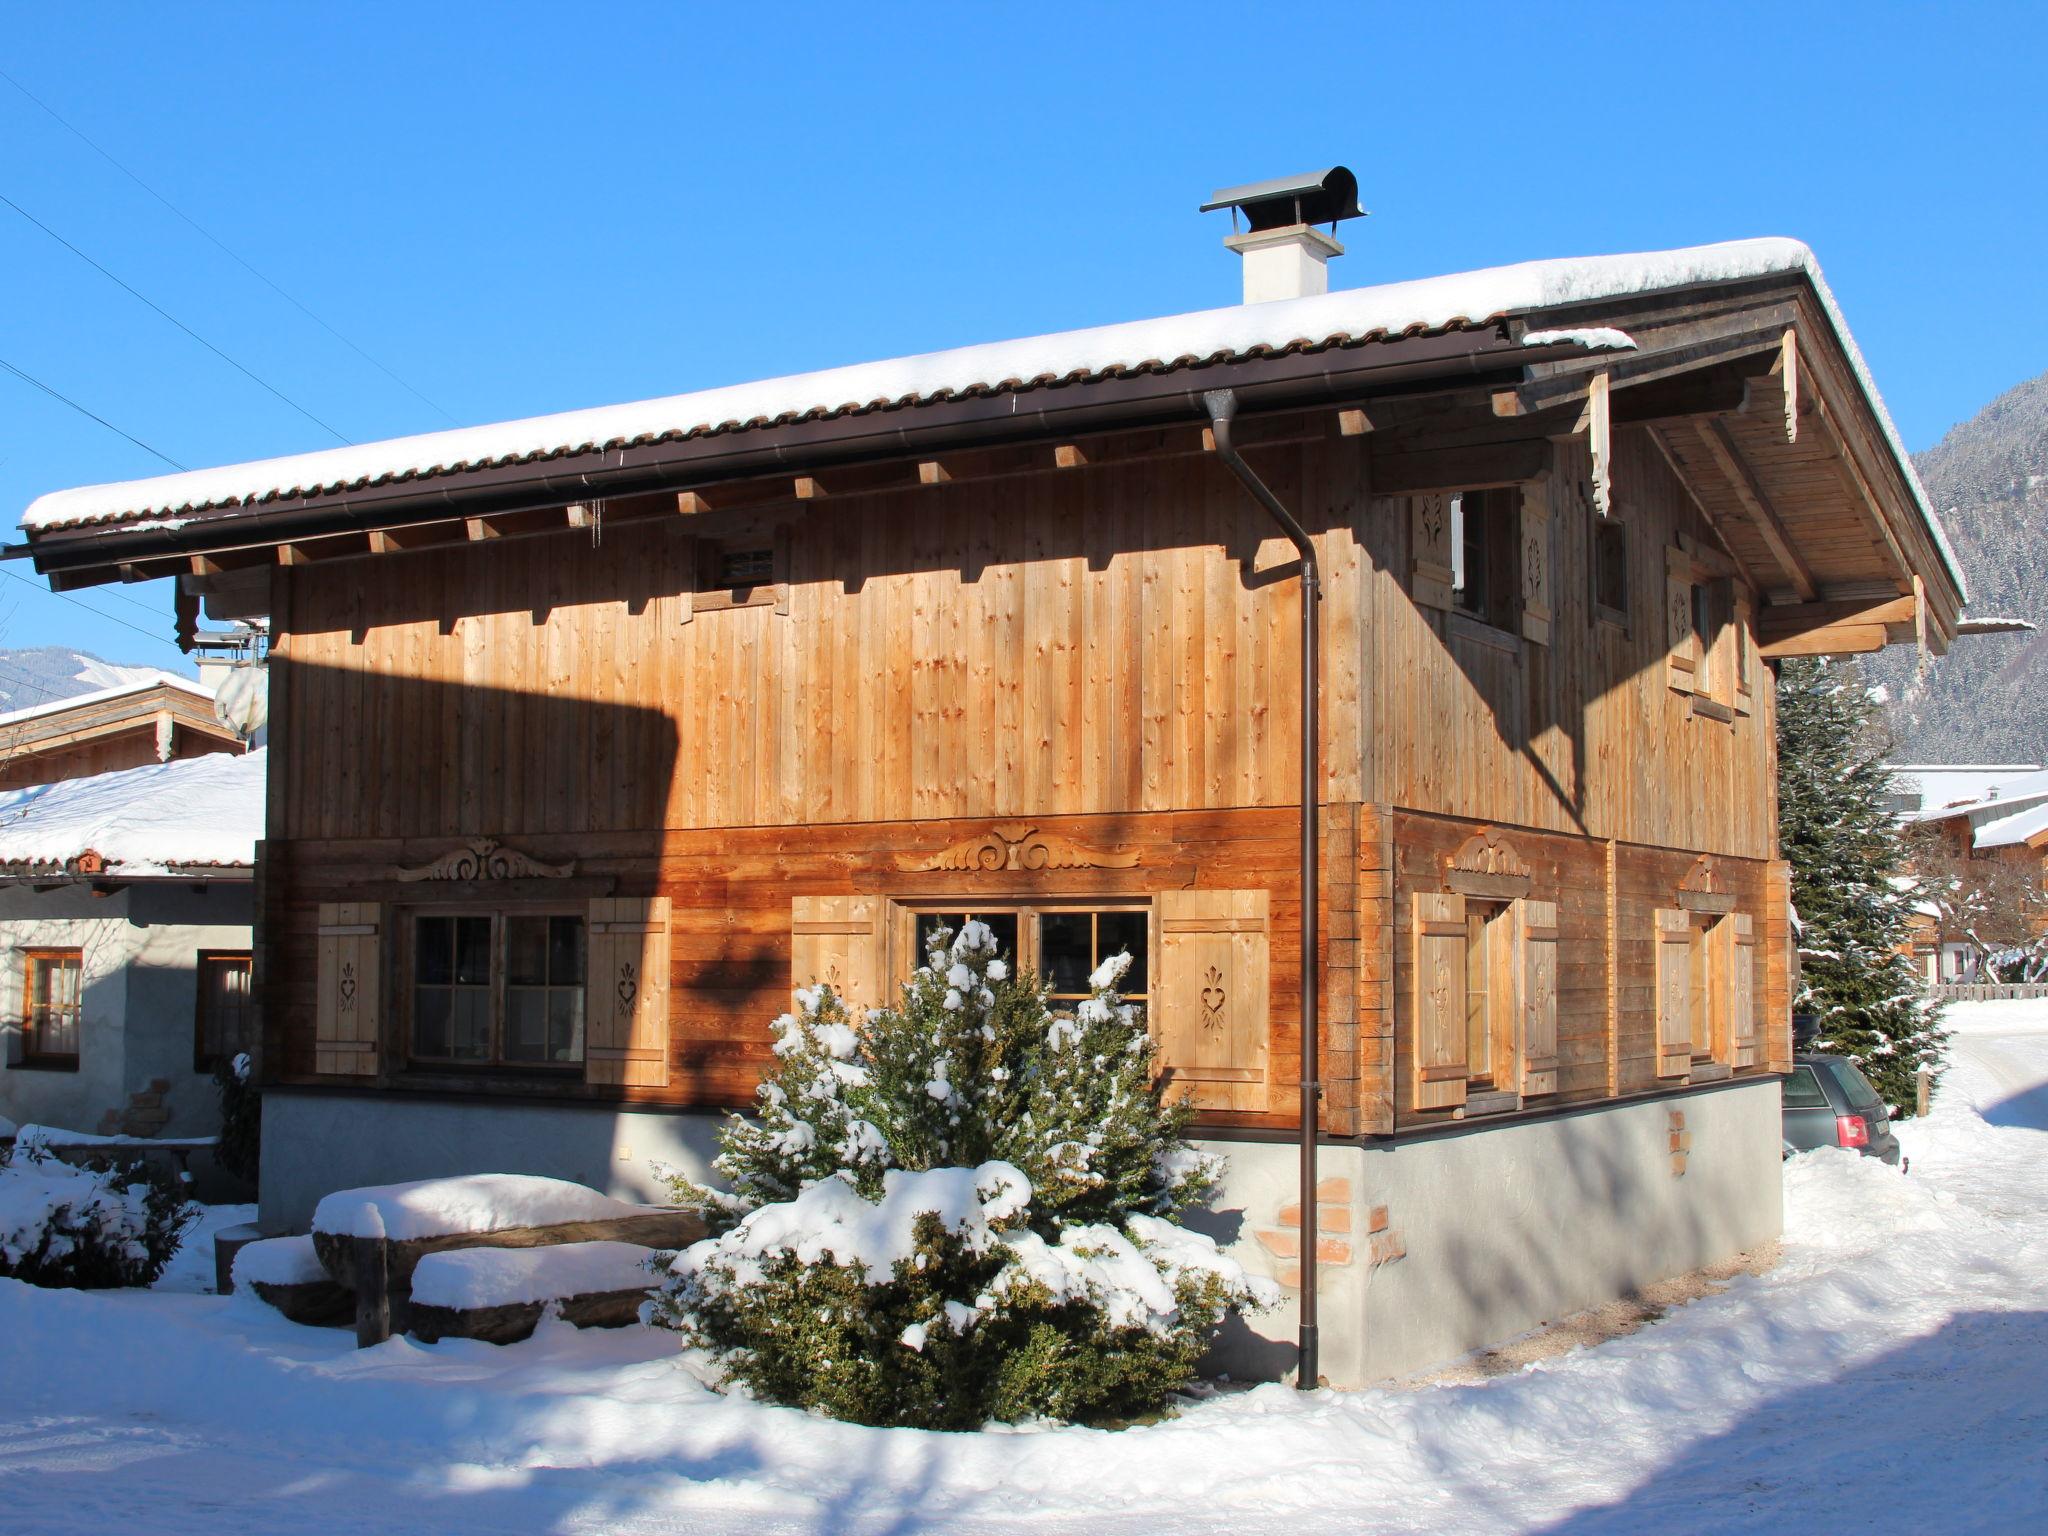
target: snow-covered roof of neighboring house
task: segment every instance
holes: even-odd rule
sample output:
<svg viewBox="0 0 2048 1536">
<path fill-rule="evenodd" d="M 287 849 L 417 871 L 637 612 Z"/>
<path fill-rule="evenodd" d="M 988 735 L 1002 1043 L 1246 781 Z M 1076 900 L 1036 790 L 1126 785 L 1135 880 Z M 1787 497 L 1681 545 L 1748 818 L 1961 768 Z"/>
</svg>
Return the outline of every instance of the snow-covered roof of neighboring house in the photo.
<svg viewBox="0 0 2048 1536">
<path fill-rule="evenodd" d="M 9 875 L 73 875 L 112 878 L 159 877 L 212 868 L 231 870 L 251 868 L 264 825 L 266 751 L 243 754 L 212 754 L 79 779 L 0 792 L 0 872 Z"/>
<path fill-rule="evenodd" d="M 1798 273 L 1809 277 L 1959 592 L 1964 576 L 1811 250 L 1796 239 L 1764 238 L 1650 253 L 1555 259 L 985 344 L 664 397 L 47 494 L 27 508 L 22 525 L 33 530 L 106 523 L 110 532 L 181 526 L 185 512 L 353 490 L 426 476 L 948 400 L 1487 325 L 1513 315 L 1710 283 Z M 1620 345 L 1628 338 L 1604 334 L 1587 345 Z"/>
<path fill-rule="evenodd" d="M 1978 827 L 2008 811 L 2048 799 L 2048 769 L 2035 769 L 2018 773 L 1988 786 L 1973 798 L 1946 804 L 1938 804 L 1906 817 L 1910 821 L 1939 821 L 1966 815 Z"/>
<path fill-rule="evenodd" d="M 1892 764 L 1893 780 L 1901 791 L 1915 793 L 1920 802 L 1910 819 L 1939 819 L 1959 812 L 1983 800 L 1998 798 L 1997 792 L 2018 780 L 2042 772 L 2039 764 Z"/>
<path fill-rule="evenodd" d="M 174 687 L 209 705 L 215 697 L 214 691 L 193 680 L 168 672 L 160 672 L 153 676 L 6 712 L 0 714 L 0 726 L 12 725 L 145 693 L 167 685 Z"/>
<path fill-rule="evenodd" d="M 2033 804 L 2006 817 L 1985 822 L 1977 828 L 1974 838 L 1974 848 L 1981 849 L 2027 844 L 2048 831 L 2048 801 Z"/>
</svg>

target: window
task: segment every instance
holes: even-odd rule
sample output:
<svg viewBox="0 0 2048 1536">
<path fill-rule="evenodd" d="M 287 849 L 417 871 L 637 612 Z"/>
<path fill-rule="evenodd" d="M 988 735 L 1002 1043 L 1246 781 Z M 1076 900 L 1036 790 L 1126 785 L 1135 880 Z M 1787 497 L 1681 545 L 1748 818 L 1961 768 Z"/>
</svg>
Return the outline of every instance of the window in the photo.
<svg viewBox="0 0 2048 1536">
<path fill-rule="evenodd" d="M 1106 958 L 1128 951 L 1133 960 L 1118 989 L 1127 1000 L 1143 1003 L 1149 995 L 1149 908 L 1142 906 L 1049 906 L 1033 907 L 916 910 L 912 914 L 915 938 L 904 973 L 922 963 L 933 931 L 942 926 L 957 932 L 963 922 L 973 917 L 989 925 L 997 939 L 999 950 L 1027 972 L 1034 971 L 1047 979 L 1054 1004 L 1078 1002 L 1092 994 L 1087 978 Z"/>
<path fill-rule="evenodd" d="M 75 949 L 45 949 L 28 951 L 25 960 L 22 1031 L 24 1061 L 40 1065 L 76 1068 L 79 1059 L 82 964 L 82 951 Z"/>
<path fill-rule="evenodd" d="M 1459 492 L 1450 498 L 1453 606 L 1456 610 L 1494 627 L 1513 631 L 1516 625 L 1516 604 L 1520 586 L 1517 529 L 1520 497 L 1510 489 Z"/>
<path fill-rule="evenodd" d="M 1593 604 L 1596 618 L 1625 625 L 1628 618 L 1628 541 L 1626 524 L 1616 519 L 1597 518 L 1593 518 Z"/>
<path fill-rule="evenodd" d="M 724 539 L 700 539 L 697 556 L 698 584 L 692 599 L 692 612 L 710 612 L 726 609 L 773 605 L 780 611 L 786 610 L 786 540 L 773 530 L 761 529 Z"/>
<path fill-rule="evenodd" d="M 1694 662 L 1693 685 L 1696 694 L 1712 695 L 1716 680 L 1713 673 L 1714 655 L 1720 627 L 1712 587 L 1705 582 L 1695 582 L 1690 589 L 1692 631 L 1694 638 Z"/>
<path fill-rule="evenodd" d="M 411 1055 L 428 1063 L 528 1067 L 576 1066 L 583 1062 L 586 944 L 584 919 L 580 914 L 511 911 L 417 912 L 411 928 Z"/>
<path fill-rule="evenodd" d="M 201 951 L 196 962 L 196 1021 L 194 1071 L 212 1073 L 219 1065 L 255 1047 L 255 1016 L 251 990 L 252 966 L 250 954 Z"/>
<path fill-rule="evenodd" d="M 1695 1062 L 1711 1059 L 1714 1049 L 1712 1006 L 1711 946 L 1708 940 L 1710 922 L 1695 921 L 1691 926 L 1687 968 L 1687 1015 L 1691 1054 Z"/>
<path fill-rule="evenodd" d="M 1465 995 L 1467 1062 L 1471 1087 L 1492 1087 L 1496 1074 L 1496 1062 L 1505 1056 L 1511 1065 L 1515 1049 L 1513 946 L 1508 904 L 1466 898 Z M 1512 1070 L 1503 1073 L 1503 1082 L 1512 1082 Z"/>
<path fill-rule="evenodd" d="M 1828 1100 L 1811 1066 L 1798 1066 L 1783 1083 L 1782 1106 L 1786 1108 L 1823 1108 L 1828 1106 Z"/>
<path fill-rule="evenodd" d="M 718 586 L 731 589 L 750 588 L 770 582 L 774 579 L 774 553 L 772 548 L 722 548 L 719 552 Z"/>
</svg>

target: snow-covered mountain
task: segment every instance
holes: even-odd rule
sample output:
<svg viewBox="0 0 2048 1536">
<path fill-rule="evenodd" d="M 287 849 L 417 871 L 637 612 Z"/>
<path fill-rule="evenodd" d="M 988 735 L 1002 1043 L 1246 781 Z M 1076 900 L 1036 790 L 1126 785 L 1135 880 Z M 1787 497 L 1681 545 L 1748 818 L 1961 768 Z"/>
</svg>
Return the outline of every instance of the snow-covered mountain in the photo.
<svg viewBox="0 0 2048 1536">
<path fill-rule="evenodd" d="M 1963 637 L 1922 675 L 1910 647 L 1867 659 L 1870 678 L 1888 687 L 1895 760 L 1910 762 L 2048 762 L 2048 373 L 2006 392 L 1914 460 L 1952 538 L 1970 586 L 1969 615 L 2019 617 L 2039 626 L 2035 634 Z"/>
<path fill-rule="evenodd" d="M 64 647 L 49 646 L 36 648 L 0 649 L 0 712 L 29 707 L 129 683 L 152 680 L 167 673 L 158 667 L 114 663 L 93 655 Z"/>
</svg>

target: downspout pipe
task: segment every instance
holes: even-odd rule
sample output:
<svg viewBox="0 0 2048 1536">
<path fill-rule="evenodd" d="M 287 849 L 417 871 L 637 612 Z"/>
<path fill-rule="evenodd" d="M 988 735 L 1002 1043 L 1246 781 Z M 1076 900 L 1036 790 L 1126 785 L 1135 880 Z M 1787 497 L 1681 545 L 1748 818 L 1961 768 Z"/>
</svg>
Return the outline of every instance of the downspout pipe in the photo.
<svg viewBox="0 0 2048 1536">
<path fill-rule="evenodd" d="M 1312 1391 L 1320 1384 L 1317 1267 L 1317 1156 L 1320 1106 L 1319 923 L 1319 803 L 1322 783 L 1319 738 L 1319 605 L 1322 597 L 1315 546 L 1304 527 L 1248 464 L 1234 446 L 1230 428 L 1238 404 L 1235 391 L 1224 389 L 1203 394 L 1216 456 L 1270 516 L 1299 553 L 1302 588 L 1300 654 L 1300 893 L 1301 927 L 1300 996 L 1301 1039 L 1299 1157 L 1301 1240 L 1297 1388 Z"/>
</svg>

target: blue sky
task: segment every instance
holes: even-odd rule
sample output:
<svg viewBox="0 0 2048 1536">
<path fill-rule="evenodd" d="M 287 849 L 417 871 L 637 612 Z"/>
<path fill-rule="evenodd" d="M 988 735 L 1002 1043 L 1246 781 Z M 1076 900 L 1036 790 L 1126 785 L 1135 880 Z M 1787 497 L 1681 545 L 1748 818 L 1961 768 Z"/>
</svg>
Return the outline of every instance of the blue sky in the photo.
<svg viewBox="0 0 2048 1536">
<path fill-rule="evenodd" d="M 2048 30 L 2042 7 L 1477 5 L 748 7 L 356 4 L 11 7 L 2 69 L 402 381 L 397 383 L 199 235 L 2 80 L 0 191 L 320 419 L 355 441 L 1234 301 L 1238 284 L 1223 217 L 1194 212 L 1211 187 L 1341 161 L 1355 168 L 1372 219 L 1349 227 L 1332 283 L 1350 286 L 1526 259 L 1788 233 L 1815 247 L 1910 446 L 1921 449 L 2003 390 L 2048 368 L 2048 340 L 2022 319 L 2042 307 L 2048 125 L 2037 95 Z M 318 448 L 336 440 L 0 204 L 0 356 L 189 467 Z M 160 472 L 160 460 L 0 372 L 0 508 L 9 523 L 43 490 Z M 72 605 L 25 585 L 15 562 L 0 583 L 0 646 L 58 643 L 175 667 L 166 585 L 86 592 Z"/>
</svg>

